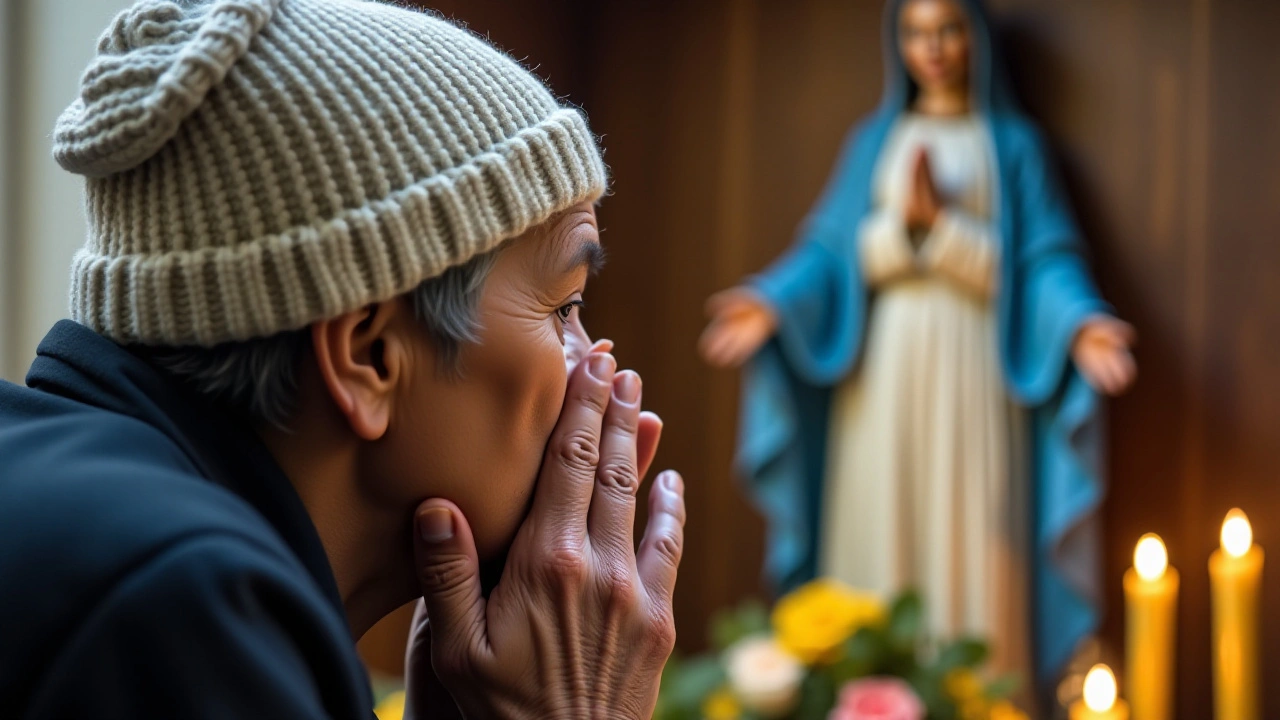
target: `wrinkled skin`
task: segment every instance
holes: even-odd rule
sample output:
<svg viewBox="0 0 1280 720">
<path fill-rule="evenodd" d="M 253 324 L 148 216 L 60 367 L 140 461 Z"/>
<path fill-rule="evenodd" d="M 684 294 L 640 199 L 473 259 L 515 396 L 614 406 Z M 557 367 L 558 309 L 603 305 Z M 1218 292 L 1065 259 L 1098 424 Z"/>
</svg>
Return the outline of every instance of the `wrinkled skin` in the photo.
<svg viewBox="0 0 1280 720">
<path fill-rule="evenodd" d="M 601 255 L 593 206 L 583 202 L 504 244 L 478 294 L 478 338 L 461 346 L 456 366 L 441 354 L 405 296 L 313 323 L 311 353 L 300 369 L 297 418 L 288 431 L 262 429 L 262 435 L 308 508 L 331 563 L 354 639 L 395 608 L 420 596 L 424 598 L 407 653 L 408 717 L 437 719 L 459 711 L 472 718 L 648 718 L 656 701 L 660 672 L 674 644 L 671 599 L 683 542 L 683 480 L 672 471 L 661 475 L 648 491 L 649 522 L 637 549 L 633 531 L 638 490 L 655 454 L 662 426 L 658 416 L 641 411 L 642 382 L 635 372 L 617 369 L 610 341 L 592 342 L 580 320 L 579 307 L 588 276 Z"/>
</svg>

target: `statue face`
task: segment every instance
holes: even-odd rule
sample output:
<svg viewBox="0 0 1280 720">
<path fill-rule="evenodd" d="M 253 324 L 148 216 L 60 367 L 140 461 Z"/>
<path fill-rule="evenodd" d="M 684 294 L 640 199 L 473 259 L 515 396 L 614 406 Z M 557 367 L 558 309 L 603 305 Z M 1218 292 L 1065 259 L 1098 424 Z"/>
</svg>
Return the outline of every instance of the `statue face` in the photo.
<svg viewBox="0 0 1280 720">
<path fill-rule="evenodd" d="M 963 9 L 955 0 L 907 0 L 902 9 L 899 22 L 899 49 L 909 74 L 921 89 L 926 92 L 967 90 L 970 53 L 970 36 L 967 18 Z"/>
</svg>

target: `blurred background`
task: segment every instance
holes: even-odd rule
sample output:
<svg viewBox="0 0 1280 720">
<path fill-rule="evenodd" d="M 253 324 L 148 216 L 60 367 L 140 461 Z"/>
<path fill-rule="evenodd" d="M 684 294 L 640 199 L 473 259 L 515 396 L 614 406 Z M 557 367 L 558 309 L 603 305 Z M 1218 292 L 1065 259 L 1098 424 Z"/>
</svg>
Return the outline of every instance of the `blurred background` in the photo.
<svg viewBox="0 0 1280 720">
<path fill-rule="evenodd" d="M 1178 629 L 1178 717 L 1211 716 L 1208 558 L 1226 510 L 1237 505 L 1250 514 L 1259 545 L 1280 549 L 1280 149 L 1280 2 L 1259 0 L 990 0 L 1021 101 L 1049 134 L 1105 294 L 1140 331 L 1138 385 L 1110 408 L 1110 492 L 1105 512 L 1107 605 L 1102 644 L 1115 658 L 1123 646 L 1121 578 L 1140 534 L 1159 532 L 1182 575 Z M 675 601 L 681 648 L 704 648 L 707 619 L 715 609 L 768 591 L 760 582 L 763 523 L 742 498 L 729 468 L 736 428 L 738 377 L 706 368 L 694 352 L 706 296 L 765 266 L 784 249 L 822 186 L 848 126 L 874 107 L 882 88 L 879 0 L 521 0 L 441 0 L 427 4 L 483 33 L 545 77 L 556 93 L 585 109 L 605 148 L 614 190 L 599 209 L 610 265 L 588 288 L 586 323 L 595 336 L 615 339 L 620 361 L 646 378 L 646 404 L 667 421 L 658 465 L 682 470 L 688 486 L 687 548 Z M 84 236 L 79 179 L 60 170 L 50 157 L 50 133 L 57 114 L 69 103 L 99 33 L 124 0 L 5 0 L 0 15 L 0 376 L 19 382 L 44 331 L 66 312 L 68 260 Z M 395 675 L 400 669 L 405 614 L 385 621 L 361 644 L 371 667 Z M 1264 707 L 1280 708 L 1280 617 L 1262 613 Z M 1265 574 L 1264 598 L 1280 598 L 1280 572 Z"/>
</svg>

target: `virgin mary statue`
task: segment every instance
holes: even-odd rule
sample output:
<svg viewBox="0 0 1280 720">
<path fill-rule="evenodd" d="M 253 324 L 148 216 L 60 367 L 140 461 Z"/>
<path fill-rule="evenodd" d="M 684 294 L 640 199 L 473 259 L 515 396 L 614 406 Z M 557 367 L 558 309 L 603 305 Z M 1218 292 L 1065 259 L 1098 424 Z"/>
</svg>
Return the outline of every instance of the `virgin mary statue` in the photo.
<svg viewBox="0 0 1280 720">
<path fill-rule="evenodd" d="M 1131 327 L 1115 318 L 1092 280 L 1066 199 L 1055 180 L 1042 136 L 1016 105 L 997 62 L 984 10 L 977 0 L 891 0 L 884 31 L 886 85 L 880 108 L 851 131 L 832 177 L 789 252 L 762 273 L 708 301 L 712 320 L 702 338 L 702 355 L 717 366 L 746 363 L 737 467 L 769 525 L 767 575 L 784 588 L 820 573 L 884 593 L 915 586 L 926 598 L 931 629 L 939 634 L 980 633 L 992 639 L 994 665 L 1007 669 L 1036 668 L 1044 681 L 1053 678 L 1097 623 L 1099 598 L 1097 511 L 1103 495 L 1099 392 L 1119 393 L 1134 379 Z"/>
</svg>

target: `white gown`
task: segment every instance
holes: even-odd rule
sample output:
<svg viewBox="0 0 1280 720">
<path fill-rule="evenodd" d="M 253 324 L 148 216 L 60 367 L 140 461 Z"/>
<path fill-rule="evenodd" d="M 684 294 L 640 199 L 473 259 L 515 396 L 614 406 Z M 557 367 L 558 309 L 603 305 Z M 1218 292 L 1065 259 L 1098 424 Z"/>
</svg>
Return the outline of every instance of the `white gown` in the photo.
<svg viewBox="0 0 1280 720">
<path fill-rule="evenodd" d="M 1022 457 L 1024 421 L 1008 399 L 1001 376 L 994 308 L 999 274 L 999 245 L 992 218 L 995 198 L 993 152 L 984 123 L 972 116 L 943 118 L 904 114 L 883 146 L 874 177 L 874 210 L 858 231 L 863 277 L 872 294 L 862 360 L 856 371 L 835 390 L 831 413 L 821 565 L 823 573 L 887 596 L 907 586 L 923 592 L 931 634 L 944 637 L 977 632 L 992 640 L 992 668 L 1029 670 L 1026 555 L 1028 503 Z M 927 147 L 933 177 L 947 208 L 927 236 L 914 243 L 902 223 L 915 155 Z"/>
</svg>

